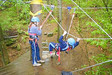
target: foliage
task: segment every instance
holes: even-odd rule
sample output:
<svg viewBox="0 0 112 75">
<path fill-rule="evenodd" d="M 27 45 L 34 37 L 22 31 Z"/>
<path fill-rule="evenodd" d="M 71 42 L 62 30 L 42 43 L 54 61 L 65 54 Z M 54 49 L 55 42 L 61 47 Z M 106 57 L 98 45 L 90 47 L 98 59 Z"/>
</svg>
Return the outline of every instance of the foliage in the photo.
<svg viewBox="0 0 112 75">
<path fill-rule="evenodd" d="M 17 50 L 20 51 L 21 47 L 20 48 L 20 44 L 17 44 Z"/>
<path fill-rule="evenodd" d="M 71 0 L 63 0 L 63 2 L 65 2 L 67 4 L 71 4 L 72 3 Z"/>
<path fill-rule="evenodd" d="M 111 75 L 112 74 L 111 70 L 112 72 L 111 66 L 110 68 L 111 63 L 112 62 L 108 63 L 98 66 L 92 68 L 92 71 L 89 71 L 85 72 L 85 75 Z M 99 63 L 104 62 L 108 60 L 108 57 L 107 56 L 103 54 L 99 54 L 98 56 L 94 56 L 90 59 L 93 60 L 97 63 Z M 109 67 L 106 67 L 107 66 Z"/>
<path fill-rule="evenodd" d="M 0 19 L 3 30 L 4 31 L 8 30 L 8 29 L 13 27 L 16 26 L 16 25 L 21 23 L 24 24 L 28 23 L 29 21 L 25 19 L 29 18 L 29 5 L 23 3 L 22 0 L 18 0 L 18 2 L 15 0 L 12 1 L 8 2 L 8 1 L 5 3 L 4 4 L 1 8 L 2 12 L 1 18 Z M 19 22 L 22 21 L 24 22 Z M 16 28 L 18 29 L 17 26 Z"/>
</svg>

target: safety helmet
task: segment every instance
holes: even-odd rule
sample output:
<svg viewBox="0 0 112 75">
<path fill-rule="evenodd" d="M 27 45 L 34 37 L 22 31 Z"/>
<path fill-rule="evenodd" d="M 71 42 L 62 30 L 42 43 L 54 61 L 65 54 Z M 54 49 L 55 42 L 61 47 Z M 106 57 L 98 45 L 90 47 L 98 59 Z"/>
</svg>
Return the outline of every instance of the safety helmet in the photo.
<svg viewBox="0 0 112 75">
<path fill-rule="evenodd" d="M 32 17 L 31 22 L 40 22 L 39 18 L 37 17 Z"/>
<path fill-rule="evenodd" d="M 73 38 L 69 38 L 67 41 L 70 45 L 74 47 L 75 41 Z"/>
</svg>

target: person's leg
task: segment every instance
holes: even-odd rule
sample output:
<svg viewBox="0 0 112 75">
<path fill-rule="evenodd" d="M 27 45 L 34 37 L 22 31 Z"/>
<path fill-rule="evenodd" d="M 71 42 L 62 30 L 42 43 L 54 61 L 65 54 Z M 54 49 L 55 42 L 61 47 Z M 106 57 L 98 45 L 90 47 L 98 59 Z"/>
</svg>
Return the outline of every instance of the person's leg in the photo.
<svg viewBox="0 0 112 75">
<path fill-rule="evenodd" d="M 35 45 L 33 41 L 30 41 L 32 52 L 32 64 L 36 63 L 35 59 L 36 57 L 35 49 Z"/>
<path fill-rule="evenodd" d="M 36 53 L 37 61 L 41 60 L 40 55 L 40 50 L 37 42 L 36 44 Z"/>
<path fill-rule="evenodd" d="M 49 51 L 54 51 L 52 50 L 56 48 L 55 47 L 56 43 L 50 42 L 49 45 Z"/>
<path fill-rule="evenodd" d="M 56 43 L 50 42 L 49 45 L 49 49 L 51 57 L 54 55 L 52 53 L 53 49 L 55 49 L 55 47 Z"/>
<path fill-rule="evenodd" d="M 32 47 L 32 58 L 33 62 L 32 60 L 33 66 L 40 66 L 41 64 L 39 62 L 38 64 L 36 59 L 37 59 L 36 53 L 37 55 L 36 45 L 34 41 L 33 40 Z"/>
<path fill-rule="evenodd" d="M 42 62 L 42 63 L 46 61 L 42 60 L 41 61 L 40 54 L 40 50 L 37 42 L 36 44 L 36 52 L 37 62 Z"/>
</svg>

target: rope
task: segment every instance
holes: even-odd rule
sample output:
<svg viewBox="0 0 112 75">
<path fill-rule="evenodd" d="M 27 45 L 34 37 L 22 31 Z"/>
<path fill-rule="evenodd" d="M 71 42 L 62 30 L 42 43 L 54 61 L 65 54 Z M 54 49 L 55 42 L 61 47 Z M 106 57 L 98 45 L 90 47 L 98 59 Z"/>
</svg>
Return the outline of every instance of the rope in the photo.
<svg viewBox="0 0 112 75">
<path fill-rule="evenodd" d="M 74 12 L 72 16 L 71 22 L 68 30 L 68 33 L 70 32 L 70 29 L 72 25 L 74 16 L 75 16 L 75 12 L 76 8 L 74 8 Z M 67 33 L 66 39 L 68 36 L 68 35 Z"/>
<path fill-rule="evenodd" d="M 89 66 L 85 68 L 80 69 L 73 71 L 70 72 L 77 72 L 83 70 L 96 66 L 109 62 L 112 62 L 112 60 L 110 60 L 100 63 L 93 65 Z"/>
<path fill-rule="evenodd" d="M 70 13 L 71 7 L 67 7 L 68 11 L 67 21 L 68 21 L 66 24 L 66 28 L 67 34 L 70 27 L 68 23 L 69 23 L 70 17 Z M 67 40 L 67 38 L 68 34 L 65 35 L 65 40 Z"/>
<path fill-rule="evenodd" d="M 64 32 L 65 30 L 64 29 L 55 18 L 52 14 L 51 15 L 53 18 L 61 28 Z M 45 9 L 49 12 L 49 10 L 43 5 Z"/>
<path fill-rule="evenodd" d="M 59 23 L 52 14 L 51 15 L 53 18 L 63 31 L 65 31 L 65 30 Z M 71 34 L 67 33 L 69 35 L 75 38 L 79 38 Z M 49 12 L 49 10 L 43 5 L 45 9 Z"/>
<path fill-rule="evenodd" d="M 84 9 L 101 9 L 112 8 L 112 7 L 89 7 L 85 8 L 81 8 Z M 50 5 L 44 4 L 45 6 L 50 7 L 52 6 Z M 54 7 L 57 8 L 62 8 L 58 6 L 57 6 Z M 66 7 L 62 7 L 63 9 L 68 9 Z M 78 9 L 80 8 L 75 8 L 77 9 Z M 74 8 L 70 8 L 73 9 L 74 9 Z"/>
<path fill-rule="evenodd" d="M 99 39 L 105 40 L 110 39 L 112 38 L 80 38 L 81 41 L 82 40 L 92 39 L 90 40 L 94 39 L 92 40 L 96 39 L 101 40 Z M 53 18 L 63 31 L 65 31 L 65 30 L 59 23 L 52 14 L 51 15 Z M 77 37 L 69 33 L 66 33 L 69 35 L 75 38 L 79 38 L 79 37 Z M 43 5 L 45 9 L 49 12 L 47 8 L 45 8 L 47 7 Z"/>
<path fill-rule="evenodd" d="M 85 11 L 72 0 L 71 0 L 75 5 L 87 15 L 98 27 L 109 36 L 107 37 L 110 37 L 111 40 L 112 38 L 102 27 L 95 22 L 95 20 L 90 17 Z"/>
<path fill-rule="evenodd" d="M 1 4 L 0 6 L 1 6 L 8 0 L 4 0 Z"/>
<path fill-rule="evenodd" d="M 41 28 L 42 28 L 44 24 L 52 13 L 54 8 L 54 5 L 52 5 L 51 10 L 45 19 L 42 23 Z"/>
</svg>

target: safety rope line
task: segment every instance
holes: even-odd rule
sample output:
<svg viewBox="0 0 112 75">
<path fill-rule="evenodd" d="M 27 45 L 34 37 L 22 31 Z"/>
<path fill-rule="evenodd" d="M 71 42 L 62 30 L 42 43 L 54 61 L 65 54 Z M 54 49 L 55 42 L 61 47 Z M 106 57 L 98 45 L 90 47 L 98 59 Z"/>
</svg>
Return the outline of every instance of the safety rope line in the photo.
<svg viewBox="0 0 112 75">
<path fill-rule="evenodd" d="M 51 15 L 53 18 L 61 28 L 64 32 L 65 30 L 64 29 L 55 18 L 52 14 Z M 46 8 L 47 7 L 43 5 L 45 9 L 49 12 L 50 11 Z"/>
<path fill-rule="evenodd" d="M 53 18 L 63 31 L 65 31 L 65 30 L 59 23 L 52 14 L 51 15 Z M 69 35 L 75 38 L 79 38 L 71 34 L 67 33 Z M 45 9 L 49 12 L 50 11 L 46 8 L 47 7 L 43 5 Z"/>
<path fill-rule="evenodd" d="M 112 8 L 112 7 L 89 7 L 85 8 L 81 8 L 84 9 L 101 9 Z M 50 5 L 44 4 L 45 6 L 50 7 L 52 6 Z M 54 7 L 57 8 L 62 8 L 58 6 L 57 6 Z M 66 7 L 62 7 L 63 9 L 68 9 Z M 78 9 L 80 8 L 75 8 L 77 9 Z M 74 8 L 70 8 L 73 9 L 74 9 Z"/>
<path fill-rule="evenodd" d="M 69 33 L 72 25 L 75 14 L 76 7 L 75 9 L 74 7 L 74 12 L 72 16 L 71 22 L 69 27 L 68 32 L 66 33 Z M 66 39 L 68 36 L 68 34 L 67 34 Z"/>
<path fill-rule="evenodd" d="M 109 36 L 111 40 L 112 38 L 101 26 L 97 24 L 95 20 L 88 15 L 83 9 L 72 0 L 71 1 L 81 10 L 93 21 L 102 31 L 108 35 L 108 38 Z"/>
<path fill-rule="evenodd" d="M 8 0 L 4 0 L 0 5 L 1 6 Z"/>
<path fill-rule="evenodd" d="M 66 29 L 67 33 L 68 33 L 69 27 L 71 26 L 69 26 L 70 14 L 71 7 L 67 7 L 68 11 L 67 18 L 68 23 L 67 21 L 66 25 Z M 65 37 L 65 42 L 67 39 L 68 34 L 66 34 Z"/>
<path fill-rule="evenodd" d="M 112 60 L 108 60 L 108 61 L 103 62 L 93 65 L 80 69 L 73 71 L 70 72 L 76 72 L 80 71 L 93 67 L 104 64 L 105 63 L 112 62 Z"/>
<path fill-rule="evenodd" d="M 94 39 L 92 40 L 97 39 L 100 40 L 98 39 L 106 40 L 111 38 L 80 38 L 81 39 L 79 40 L 83 40 L 92 39 L 90 40 Z M 53 18 L 63 31 L 65 31 L 65 30 L 59 23 L 52 14 L 51 15 Z M 75 38 L 79 38 L 79 37 L 77 37 L 69 33 L 66 33 L 69 35 Z M 47 6 L 43 5 L 45 9 L 49 12 L 49 10 L 45 7 Z"/>
<path fill-rule="evenodd" d="M 42 28 L 44 24 L 52 13 L 54 8 L 54 5 L 52 5 L 51 10 L 45 19 L 42 23 L 41 28 Z"/>
</svg>

